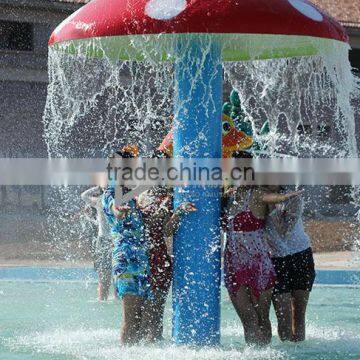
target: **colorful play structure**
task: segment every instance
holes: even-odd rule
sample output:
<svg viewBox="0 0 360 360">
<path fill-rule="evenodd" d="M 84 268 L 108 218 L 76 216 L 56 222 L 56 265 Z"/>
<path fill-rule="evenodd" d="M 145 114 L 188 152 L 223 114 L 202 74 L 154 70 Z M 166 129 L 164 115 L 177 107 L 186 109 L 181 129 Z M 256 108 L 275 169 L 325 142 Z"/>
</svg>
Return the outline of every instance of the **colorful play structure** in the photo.
<svg viewBox="0 0 360 360">
<path fill-rule="evenodd" d="M 152 61 L 173 61 L 175 70 L 175 100 L 173 132 L 168 139 L 173 145 L 173 157 L 219 159 L 222 155 L 222 133 L 223 137 L 224 156 L 229 156 L 236 147 L 239 134 L 245 148 L 251 145 L 253 135 L 251 127 L 243 118 L 239 99 L 234 95 L 229 103 L 223 107 L 222 92 L 223 75 L 222 61 L 243 61 L 317 55 L 348 48 L 348 38 L 343 28 L 333 19 L 307 0 L 100 0 L 92 0 L 59 25 L 50 37 L 49 46 L 56 50 L 66 52 L 73 56 L 80 54 L 91 57 L 140 61 L 152 56 Z M 185 201 L 190 201 L 196 204 L 198 211 L 186 218 L 174 240 L 173 312 L 173 341 L 178 344 L 217 345 L 220 339 L 220 292 L 221 272 L 220 249 L 220 187 L 209 187 L 191 186 L 175 190 L 175 206 Z"/>
</svg>

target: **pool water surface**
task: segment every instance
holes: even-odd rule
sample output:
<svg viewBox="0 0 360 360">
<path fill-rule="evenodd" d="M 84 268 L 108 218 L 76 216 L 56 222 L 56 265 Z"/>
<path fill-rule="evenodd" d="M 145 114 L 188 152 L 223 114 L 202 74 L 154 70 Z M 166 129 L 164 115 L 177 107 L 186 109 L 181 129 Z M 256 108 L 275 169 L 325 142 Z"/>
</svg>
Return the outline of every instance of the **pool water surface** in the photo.
<svg viewBox="0 0 360 360">
<path fill-rule="evenodd" d="M 244 342 L 242 327 L 224 290 L 222 296 L 222 344 L 220 348 L 195 349 L 171 345 L 171 304 L 168 300 L 165 317 L 165 341 L 160 344 L 123 348 L 119 346 L 118 340 L 121 309 L 119 302 L 114 299 L 101 303 L 96 301 L 96 292 L 95 273 L 90 269 L 23 268 L 0 268 L 0 359 L 9 360 L 31 360 L 110 359 L 152 359 L 252 359 L 360 359 L 360 302 L 359 271 L 318 271 L 317 281 L 310 298 L 307 316 L 307 341 L 298 344 L 281 343 L 277 337 L 275 316 L 272 309 L 273 336 L 272 345 L 262 349 L 247 347 Z"/>
</svg>

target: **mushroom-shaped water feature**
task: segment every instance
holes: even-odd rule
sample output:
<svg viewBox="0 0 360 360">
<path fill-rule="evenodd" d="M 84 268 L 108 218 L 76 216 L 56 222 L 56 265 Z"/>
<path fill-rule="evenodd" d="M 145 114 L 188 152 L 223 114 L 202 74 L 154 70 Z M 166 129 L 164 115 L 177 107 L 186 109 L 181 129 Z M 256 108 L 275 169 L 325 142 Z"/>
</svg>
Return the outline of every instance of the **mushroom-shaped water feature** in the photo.
<svg viewBox="0 0 360 360">
<path fill-rule="evenodd" d="M 188 158 L 221 158 L 222 61 L 238 61 L 324 54 L 340 47 L 348 47 L 346 33 L 339 24 L 307 0 L 92 0 L 58 26 L 51 36 L 49 46 L 74 54 L 82 53 L 88 56 L 140 61 L 149 56 L 159 61 L 175 61 L 175 93 L 174 156 Z M 190 186 L 183 189 L 175 189 L 175 206 L 185 200 L 196 203 L 198 211 L 188 216 L 181 225 L 174 241 L 173 312 L 173 337 L 176 343 L 207 345 L 218 345 L 220 337 L 220 188 L 215 186 Z"/>
</svg>

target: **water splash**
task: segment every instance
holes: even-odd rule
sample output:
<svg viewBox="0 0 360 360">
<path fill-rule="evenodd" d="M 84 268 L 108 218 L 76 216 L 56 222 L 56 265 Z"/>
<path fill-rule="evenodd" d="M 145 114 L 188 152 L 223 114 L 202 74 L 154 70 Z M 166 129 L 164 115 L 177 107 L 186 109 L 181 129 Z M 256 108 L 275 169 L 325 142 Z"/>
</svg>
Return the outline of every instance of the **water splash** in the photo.
<svg viewBox="0 0 360 360">
<path fill-rule="evenodd" d="M 221 360 L 226 359 L 257 359 L 261 360 L 308 359 L 310 355 L 315 359 L 320 359 L 325 356 L 336 359 L 345 354 L 356 356 L 360 352 L 359 337 L 356 333 L 333 326 L 322 327 L 308 324 L 308 338 L 306 342 L 297 346 L 281 343 L 276 337 L 271 347 L 261 349 L 237 344 L 224 346 L 218 349 L 210 348 L 197 349 L 186 347 L 175 346 L 167 342 L 156 345 L 146 344 L 134 347 L 119 348 L 117 343 L 118 331 L 113 329 L 70 329 L 62 328 L 51 331 L 37 332 L 15 338 L 7 341 L 7 347 L 13 351 L 30 350 L 39 354 L 45 354 L 72 357 L 70 358 L 89 360 L 96 359 L 101 360 L 126 359 L 169 359 L 180 360 L 184 358 L 191 360 L 200 359 L 206 360 L 211 359 Z M 239 324 L 233 325 L 228 324 L 223 331 L 225 336 L 237 337 L 242 334 Z"/>
<path fill-rule="evenodd" d="M 118 61 L 105 57 L 106 49 L 101 48 L 102 44 L 95 39 L 89 40 L 99 57 L 92 57 L 80 52 L 75 55 L 49 48 L 49 79 L 48 96 L 44 116 L 45 137 L 50 157 L 106 157 L 110 151 L 128 143 L 135 143 L 139 146 L 141 155 L 145 156 L 158 146 L 172 125 L 170 118 L 174 111 L 174 67 L 171 61 L 158 62 L 159 58 L 174 60 L 175 41 L 160 34 L 157 40 L 146 36 L 134 37 L 131 42 L 133 53 L 130 48 L 126 50 L 128 61 Z M 325 54 L 311 57 L 222 63 L 227 84 L 238 90 L 244 110 L 256 134 L 267 119 L 270 125 L 270 133 L 258 139 L 270 154 L 287 154 L 303 157 L 357 157 L 354 114 L 351 100 L 359 97 L 359 85 L 351 72 L 346 46 L 335 46 Z M 73 231 L 69 231 L 69 215 L 82 213 L 83 205 L 79 200 L 80 188 L 54 190 L 50 236 L 56 245 L 64 243 L 81 232 L 81 222 L 75 222 Z M 197 38 L 203 49 L 203 57 L 199 59 L 189 59 L 189 64 L 197 60 L 199 69 L 208 52 L 212 41 L 219 41 L 219 37 L 205 34 Z M 321 208 L 315 197 L 327 198 L 329 190 L 315 191 L 311 208 Z M 351 192 L 355 206 L 353 213 L 360 202 L 360 190 L 354 187 Z M 214 99 L 210 96 L 202 101 L 211 105 Z M 82 217 L 82 227 L 86 227 L 86 217 Z M 199 134 L 199 142 L 208 140 Z M 352 244 L 356 244 L 358 240 L 351 239 Z M 184 37 L 182 41 L 193 41 Z M 255 59 L 259 54 L 253 53 Z"/>
<path fill-rule="evenodd" d="M 82 55 L 74 57 L 49 48 L 49 81 L 47 101 L 44 114 L 45 138 L 48 148 L 49 155 L 53 157 L 106 157 L 110 151 L 129 142 L 134 142 L 138 145 L 142 153 L 148 153 L 154 146 L 153 141 L 160 141 L 170 126 L 169 116 L 172 112 L 172 66 L 169 62 L 155 65 L 152 61 L 138 63 L 129 61 L 121 62 L 114 62 L 107 59 L 94 59 Z"/>
<path fill-rule="evenodd" d="M 74 57 L 49 48 L 49 78 L 48 95 L 43 119 L 45 132 L 45 137 L 49 156 L 56 158 L 90 158 L 94 157 L 105 158 L 113 151 L 129 143 L 137 144 L 142 155 L 148 155 L 161 140 L 170 129 L 173 97 L 172 74 L 172 64 L 168 63 L 156 64 L 151 60 L 139 63 L 129 61 L 121 62 L 114 62 L 107 59 L 93 59 L 83 55 Z M 57 249 L 69 260 L 78 258 L 90 253 L 85 249 L 74 249 L 74 246 L 89 248 L 93 234 L 83 230 L 89 227 L 91 216 L 86 216 L 83 203 L 79 197 L 82 187 L 68 187 L 52 188 L 49 196 L 50 208 L 47 223 L 48 237 Z"/>
<path fill-rule="evenodd" d="M 248 118 L 252 122 L 255 132 L 259 132 L 265 121 L 269 121 L 270 129 L 270 134 L 262 140 L 267 144 L 269 154 L 282 153 L 303 157 L 357 157 L 357 147 L 355 135 L 354 109 L 351 105 L 351 100 L 356 92 L 356 78 L 352 75 L 350 64 L 347 58 L 347 49 L 340 49 L 324 56 L 319 56 L 240 63 L 232 62 L 224 64 L 225 73 L 228 80 L 238 92 L 243 106 Z"/>
</svg>

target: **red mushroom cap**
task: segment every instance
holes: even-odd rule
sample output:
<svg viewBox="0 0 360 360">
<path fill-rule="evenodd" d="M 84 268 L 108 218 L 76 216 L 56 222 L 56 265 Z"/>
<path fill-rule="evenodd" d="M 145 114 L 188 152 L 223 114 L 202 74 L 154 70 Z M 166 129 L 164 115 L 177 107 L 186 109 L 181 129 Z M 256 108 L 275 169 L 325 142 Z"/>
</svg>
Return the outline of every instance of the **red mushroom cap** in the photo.
<svg viewBox="0 0 360 360">
<path fill-rule="evenodd" d="M 347 42 L 348 38 L 343 27 L 332 18 L 307 0 L 93 0 L 77 11 L 57 27 L 50 38 L 49 45 L 71 40 L 132 35 L 173 34 L 192 33 L 266 35 L 303 36 Z"/>
<path fill-rule="evenodd" d="M 232 33 L 302 35 L 333 39 L 346 42 L 348 38 L 341 25 L 308 1 L 299 0 L 161 0 L 93 0 L 67 19 L 55 30 L 50 39 L 49 44 L 70 40 L 94 37 L 146 34 L 173 33 Z"/>
</svg>

